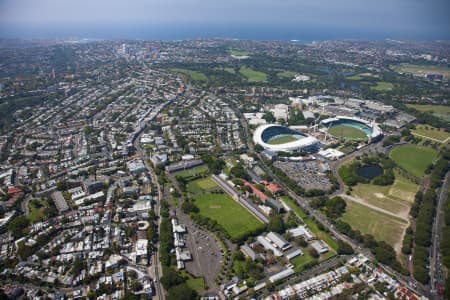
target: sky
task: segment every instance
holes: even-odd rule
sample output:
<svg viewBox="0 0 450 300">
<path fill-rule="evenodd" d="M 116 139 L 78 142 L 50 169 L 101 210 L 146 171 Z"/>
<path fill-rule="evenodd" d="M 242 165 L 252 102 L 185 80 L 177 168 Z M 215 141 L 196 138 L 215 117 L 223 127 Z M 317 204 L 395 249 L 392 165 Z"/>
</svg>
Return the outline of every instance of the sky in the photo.
<svg viewBox="0 0 450 300">
<path fill-rule="evenodd" d="M 450 39 L 450 0 L 283 0 L 81 0 L 0 0 L 0 37 L 13 38 L 56 38 L 83 37 L 87 38 L 174 39 L 215 37 L 262 39 L 289 39 L 310 40 L 333 39 L 383 39 L 387 38 L 431 40 L 436 39 Z"/>
</svg>

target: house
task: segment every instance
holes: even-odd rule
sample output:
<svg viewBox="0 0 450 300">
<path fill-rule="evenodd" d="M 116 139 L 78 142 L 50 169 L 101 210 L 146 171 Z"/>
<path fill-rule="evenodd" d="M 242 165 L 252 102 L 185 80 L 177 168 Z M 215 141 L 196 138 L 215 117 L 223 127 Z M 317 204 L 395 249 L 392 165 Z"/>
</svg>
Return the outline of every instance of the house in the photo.
<svg viewBox="0 0 450 300">
<path fill-rule="evenodd" d="M 272 198 L 268 198 L 266 202 L 266 204 L 270 206 L 273 209 L 279 213 L 283 211 L 284 210 L 284 206 L 283 205 L 279 200 Z"/>
<path fill-rule="evenodd" d="M 253 261 L 255 261 L 258 257 L 254 250 L 247 245 L 242 245 L 240 248 L 241 252 L 247 257 L 248 257 Z"/>
<path fill-rule="evenodd" d="M 292 245 L 282 237 L 282 236 L 275 232 L 270 232 L 266 235 L 266 239 L 267 239 L 279 249 L 282 251 L 284 251 L 292 247 Z"/>
<path fill-rule="evenodd" d="M 316 238 L 312 232 L 305 226 L 303 225 L 299 225 L 298 227 L 290 229 L 288 231 L 294 238 L 297 237 L 301 236 L 302 237 L 307 241 L 313 240 Z"/>
<path fill-rule="evenodd" d="M 127 162 L 127 167 L 129 170 L 131 174 L 136 175 L 138 174 L 146 171 L 146 169 L 145 165 L 143 161 L 139 159 L 135 159 L 137 160 L 134 160 Z"/>
<path fill-rule="evenodd" d="M 135 187 L 123 187 L 123 195 L 126 197 L 131 197 L 137 195 L 138 191 L 139 190 Z"/>
<path fill-rule="evenodd" d="M 281 251 L 271 244 L 269 240 L 265 237 L 261 235 L 257 237 L 257 241 L 267 250 L 269 250 L 273 252 L 273 253 L 276 257 L 280 257 L 284 255 L 283 254 Z"/>
<path fill-rule="evenodd" d="M 329 250 L 328 246 L 322 241 L 320 240 L 318 240 L 311 243 L 311 247 L 317 251 L 317 253 L 322 254 L 328 252 Z"/>
</svg>

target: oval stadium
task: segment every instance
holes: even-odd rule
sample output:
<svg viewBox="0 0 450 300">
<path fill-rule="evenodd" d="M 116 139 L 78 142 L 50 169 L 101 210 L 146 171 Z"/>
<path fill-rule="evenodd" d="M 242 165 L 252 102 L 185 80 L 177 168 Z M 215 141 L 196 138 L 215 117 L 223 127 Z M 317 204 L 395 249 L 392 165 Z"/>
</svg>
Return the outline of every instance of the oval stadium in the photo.
<svg viewBox="0 0 450 300">
<path fill-rule="evenodd" d="M 366 140 L 370 142 L 375 142 L 379 140 L 383 137 L 383 133 L 379 126 L 374 123 L 371 123 L 362 119 L 352 117 L 338 116 L 333 118 L 329 118 L 321 121 L 321 124 L 328 130 L 328 134 L 347 140 Z"/>
<path fill-rule="evenodd" d="M 255 144 L 261 145 L 264 149 L 277 152 L 282 151 L 288 152 L 295 151 L 313 152 L 319 149 L 320 145 L 319 141 L 314 137 L 305 135 L 305 134 L 291 129 L 285 126 L 273 124 L 266 124 L 258 127 L 255 131 L 253 136 L 253 140 Z"/>
</svg>

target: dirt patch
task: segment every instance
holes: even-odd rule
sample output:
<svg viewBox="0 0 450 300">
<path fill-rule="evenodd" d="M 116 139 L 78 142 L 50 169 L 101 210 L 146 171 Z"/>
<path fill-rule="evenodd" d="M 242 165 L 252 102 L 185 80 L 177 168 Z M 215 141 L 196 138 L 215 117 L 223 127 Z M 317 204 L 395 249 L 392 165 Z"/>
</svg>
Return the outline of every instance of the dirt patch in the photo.
<svg viewBox="0 0 450 300">
<path fill-rule="evenodd" d="M 398 199 L 400 199 L 407 202 L 412 203 L 414 202 L 415 196 L 416 193 L 402 191 L 398 189 L 391 188 L 390 192 L 389 190 L 389 195 Z"/>
<path fill-rule="evenodd" d="M 218 209 L 223 207 L 220 205 L 212 205 L 210 206 L 208 207 L 212 209 Z"/>
<path fill-rule="evenodd" d="M 386 197 L 385 196 L 385 195 L 381 193 L 374 193 L 374 196 L 381 199 Z"/>
</svg>

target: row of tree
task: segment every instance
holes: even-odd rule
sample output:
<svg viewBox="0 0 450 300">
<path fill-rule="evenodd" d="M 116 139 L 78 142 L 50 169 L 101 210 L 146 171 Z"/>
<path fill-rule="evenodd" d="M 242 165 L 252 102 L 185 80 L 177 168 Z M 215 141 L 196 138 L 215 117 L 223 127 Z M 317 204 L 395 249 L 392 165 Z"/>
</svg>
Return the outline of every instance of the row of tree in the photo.
<svg viewBox="0 0 450 300">
<path fill-rule="evenodd" d="M 174 244 L 172 226 L 170 219 L 168 217 L 168 204 L 164 201 L 161 205 L 161 214 L 162 218 L 160 226 L 160 233 L 159 237 L 160 245 L 160 260 L 163 267 L 169 267 L 176 263 L 175 258 L 171 255 L 171 251 L 173 248 Z"/>
<path fill-rule="evenodd" d="M 450 238 L 442 238 L 441 243 L 442 261 L 444 266 L 448 269 L 450 269 Z M 447 202 L 445 206 L 444 219 L 444 224 L 441 236 L 444 237 L 450 237 L 450 200 L 449 202 L 450 197 L 450 193 L 448 193 L 447 198 Z M 450 277 L 448 274 L 445 284 L 444 291 L 444 295 L 446 299 L 450 299 Z"/>
<path fill-rule="evenodd" d="M 197 299 L 198 295 L 193 289 L 186 284 L 187 278 L 181 275 L 174 267 L 176 264 L 176 260 L 171 251 L 174 247 L 172 224 L 169 217 L 169 205 L 165 200 L 161 204 L 161 214 L 162 220 L 161 220 L 159 240 L 160 242 L 160 259 L 163 270 L 163 275 L 161 278 L 161 282 L 167 292 L 166 298 L 173 300 L 178 299 L 189 300 Z M 146 233 L 150 235 L 150 232 Z"/>
<path fill-rule="evenodd" d="M 432 226 L 435 215 L 436 205 L 438 198 L 436 191 L 442 184 L 442 180 L 449 168 L 448 163 L 447 156 L 443 154 L 443 157 L 436 162 L 430 177 L 430 187 L 424 194 L 420 193 L 417 194 L 415 202 L 411 210 L 411 214 L 416 217 L 416 222 L 414 238 L 414 252 L 413 256 L 414 276 L 420 283 L 427 284 L 429 281 L 428 261 L 429 255 L 429 248 L 431 244 L 432 234 Z"/>
</svg>

